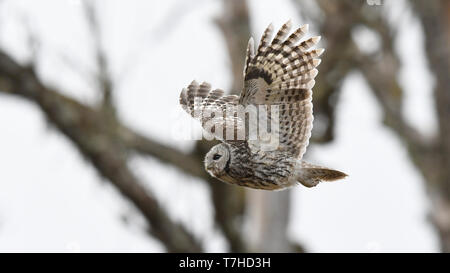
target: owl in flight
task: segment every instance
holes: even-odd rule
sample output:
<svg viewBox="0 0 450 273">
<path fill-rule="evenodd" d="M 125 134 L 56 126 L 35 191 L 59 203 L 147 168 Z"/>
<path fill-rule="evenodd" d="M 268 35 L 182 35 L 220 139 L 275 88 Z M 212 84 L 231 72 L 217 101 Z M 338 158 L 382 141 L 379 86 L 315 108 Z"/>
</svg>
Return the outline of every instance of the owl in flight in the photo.
<svg viewBox="0 0 450 273">
<path fill-rule="evenodd" d="M 283 189 L 300 183 L 307 187 L 312 187 L 323 181 L 333 181 L 347 177 L 345 173 L 335 170 L 318 166 L 302 161 L 311 133 L 313 120 L 312 89 L 315 83 L 314 79 L 318 72 L 316 68 L 320 63 L 319 57 L 325 49 L 309 49 L 319 41 L 320 37 L 313 37 L 296 44 L 308 30 L 308 24 L 300 27 L 287 37 L 291 26 L 290 20 L 281 27 L 272 41 L 273 27 L 271 23 L 263 34 L 258 48 L 255 53 L 253 38 L 250 38 L 247 49 L 244 71 L 244 86 L 240 96 L 232 95 L 225 96 L 221 89 L 212 90 L 208 83 L 199 84 L 194 81 L 180 93 L 180 103 L 184 110 L 200 121 L 204 130 L 211 121 L 214 125 L 211 131 L 222 143 L 212 147 L 205 157 L 205 168 L 212 176 L 224 182 L 257 189 L 272 190 Z M 251 139 L 247 130 L 241 139 L 236 137 L 236 127 L 243 124 L 247 125 L 251 122 L 248 116 L 240 116 L 227 110 L 239 107 L 257 106 L 276 107 L 277 112 L 270 110 L 266 115 L 266 122 L 276 120 L 276 126 L 271 127 L 271 135 L 277 135 L 276 147 L 268 150 L 261 137 Z M 225 128 L 230 128 L 228 124 L 233 124 L 233 138 L 226 138 Z M 207 110 L 224 115 L 197 115 Z"/>
</svg>

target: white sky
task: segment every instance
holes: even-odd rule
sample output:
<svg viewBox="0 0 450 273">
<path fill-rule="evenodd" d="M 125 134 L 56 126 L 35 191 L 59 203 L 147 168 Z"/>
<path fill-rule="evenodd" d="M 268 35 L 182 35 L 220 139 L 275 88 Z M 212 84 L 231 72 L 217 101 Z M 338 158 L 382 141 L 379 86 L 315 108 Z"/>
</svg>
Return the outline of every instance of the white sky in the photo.
<svg viewBox="0 0 450 273">
<path fill-rule="evenodd" d="M 438 251 L 437 241 L 431 226 L 426 220 L 428 205 L 422 179 L 409 160 L 405 149 L 393 133 L 381 125 L 381 112 L 365 82 L 358 73 L 352 73 L 345 82 L 337 110 L 336 140 L 332 144 L 310 147 L 307 156 L 308 160 L 348 172 L 350 176 L 345 181 L 321 185 L 312 189 L 301 187 L 293 189 L 293 218 L 289 227 L 290 235 L 304 244 L 312 251 L 362 252 L 367 251 Z M 0 94 L 0 251 L 163 251 L 163 246 L 146 235 L 144 222 L 132 206 L 126 201 L 86 163 L 69 141 L 48 125 L 36 106 L 17 98 Z M 110 58 L 114 77 L 118 86 L 117 99 L 120 114 L 125 122 L 159 140 L 185 150 L 193 146 L 193 141 L 174 141 L 171 132 L 178 105 L 179 90 L 193 80 L 211 82 L 214 87 L 228 88 L 231 78 L 223 39 L 211 20 L 220 12 L 220 1 L 204 0 L 191 5 L 192 1 L 127 1 L 101 1 L 101 20 L 104 33 L 103 41 Z M 40 73 L 47 83 L 61 88 L 64 92 L 90 104 L 98 97 L 86 75 L 94 69 L 92 58 L 92 46 L 80 6 L 76 0 L 61 1 L 57 0 L 6 0 L 0 7 L 0 45 L 19 60 L 26 61 L 30 54 L 25 44 L 24 22 L 28 22 L 42 43 L 39 58 Z M 137 157 L 132 161 L 132 167 L 158 197 L 174 218 L 182 221 L 205 240 L 209 251 L 224 251 L 224 240 L 213 230 L 212 211 L 209 205 L 209 190 L 202 183 L 152 159 Z M 433 132 L 435 125 L 430 87 L 432 79 L 427 69 L 423 51 L 423 35 L 417 21 L 409 14 L 398 18 L 400 35 L 396 45 L 404 65 L 400 80 L 407 90 L 406 113 L 410 122 L 424 132 Z M 270 21 L 279 26 L 291 17 L 294 24 L 303 24 L 289 1 L 252 0 L 251 4 L 253 36 L 257 39 Z M 370 35 L 357 34 L 354 38 L 363 44 Z M 386 7 L 397 17 L 391 3 Z M 157 36 L 167 32 L 163 39 Z M 165 18 L 169 13 L 174 19 Z"/>
</svg>

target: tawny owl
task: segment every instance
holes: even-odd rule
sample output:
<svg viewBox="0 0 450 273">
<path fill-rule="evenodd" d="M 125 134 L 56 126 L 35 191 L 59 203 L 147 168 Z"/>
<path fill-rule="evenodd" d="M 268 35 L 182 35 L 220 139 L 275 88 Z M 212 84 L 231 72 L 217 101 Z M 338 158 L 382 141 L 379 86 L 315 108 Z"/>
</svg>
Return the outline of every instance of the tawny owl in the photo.
<svg viewBox="0 0 450 273">
<path fill-rule="evenodd" d="M 343 178 L 347 175 L 342 172 L 307 163 L 301 160 L 308 144 L 311 134 L 313 118 L 312 109 L 312 88 L 315 83 L 314 79 L 318 72 L 316 68 L 320 63 L 319 57 L 325 49 L 308 50 L 319 41 L 320 37 L 313 37 L 296 44 L 308 30 L 308 24 L 300 27 L 287 37 L 291 24 L 289 20 L 277 33 L 271 42 L 273 27 L 271 23 L 263 34 L 258 48 L 255 53 L 253 38 L 249 39 L 244 70 L 244 86 L 240 96 L 233 95 L 225 96 L 221 89 L 212 90 L 208 83 L 197 84 L 194 80 L 187 88 L 182 90 L 179 100 L 184 110 L 199 120 L 205 129 L 212 123 L 211 133 L 223 142 L 215 146 L 207 153 L 204 164 L 207 171 L 214 177 L 224 182 L 257 189 L 278 190 L 300 183 L 307 187 L 312 187 L 323 181 L 333 181 Z M 270 135 L 277 137 L 275 146 L 267 148 L 267 139 L 263 141 L 259 133 L 256 138 L 250 138 L 251 130 L 245 129 L 241 139 L 237 137 L 237 126 L 247 126 L 252 122 L 247 113 L 243 116 L 228 110 L 238 108 L 237 106 L 247 107 L 252 106 L 267 106 L 266 123 L 276 120 L 276 124 L 271 126 Z M 232 133 L 227 135 L 231 123 Z"/>
</svg>

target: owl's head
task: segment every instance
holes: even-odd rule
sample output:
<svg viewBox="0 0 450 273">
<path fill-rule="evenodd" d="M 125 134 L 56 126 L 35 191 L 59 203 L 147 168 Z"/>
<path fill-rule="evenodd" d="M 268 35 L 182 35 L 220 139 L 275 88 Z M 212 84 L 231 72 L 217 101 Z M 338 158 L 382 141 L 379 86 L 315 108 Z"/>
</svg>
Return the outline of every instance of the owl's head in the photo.
<svg viewBox="0 0 450 273">
<path fill-rule="evenodd" d="M 225 171 L 226 167 L 230 160 L 230 153 L 229 149 L 227 145 L 222 143 L 215 146 L 211 148 L 211 149 L 206 155 L 204 163 L 205 163 L 205 169 L 213 176 L 218 178 L 224 175 L 225 175 Z"/>
</svg>

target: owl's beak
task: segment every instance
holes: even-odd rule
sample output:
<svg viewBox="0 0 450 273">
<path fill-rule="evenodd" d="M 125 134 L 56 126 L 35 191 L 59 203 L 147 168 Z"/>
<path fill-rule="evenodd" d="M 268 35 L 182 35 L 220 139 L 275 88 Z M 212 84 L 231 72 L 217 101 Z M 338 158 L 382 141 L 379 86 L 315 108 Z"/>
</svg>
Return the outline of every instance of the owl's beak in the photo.
<svg viewBox="0 0 450 273">
<path fill-rule="evenodd" d="M 206 169 L 210 174 L 213 169 L 213 164 L 208 164 L 210 165 L 205 166 Z"/>
<path fill-rule="evenodd" d="M 209 175 L 213 177 L 217 177 L 216 176 L 213 171 L 213 168 L 211 167 L 207 167 L 206 170 Z"/>
</svg>

